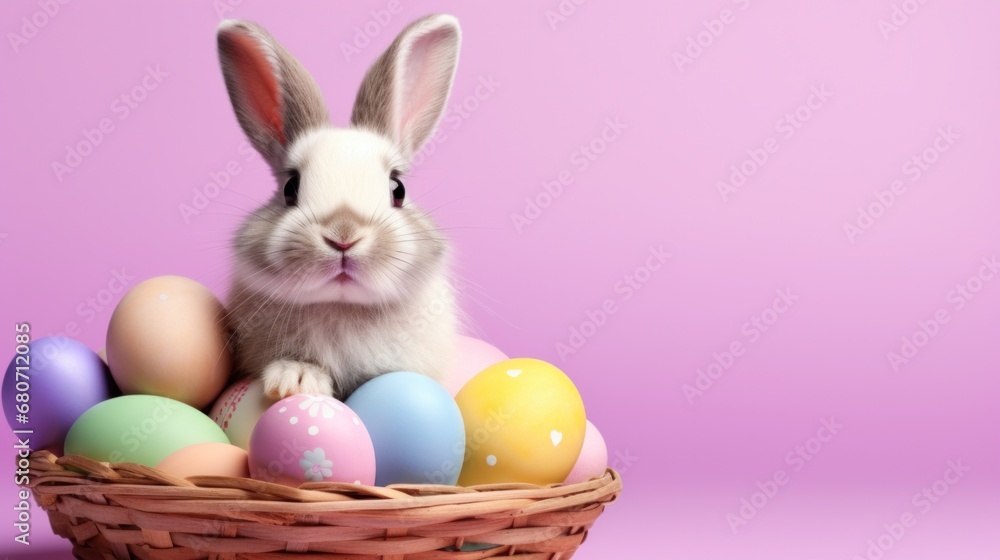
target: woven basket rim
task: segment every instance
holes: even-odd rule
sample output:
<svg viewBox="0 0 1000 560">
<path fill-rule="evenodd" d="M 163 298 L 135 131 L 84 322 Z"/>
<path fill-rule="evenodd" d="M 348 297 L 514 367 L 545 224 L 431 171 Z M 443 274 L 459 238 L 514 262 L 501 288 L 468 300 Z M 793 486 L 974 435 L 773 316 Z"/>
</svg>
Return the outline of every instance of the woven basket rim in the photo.
<svg viewBox="0 0 1000 560">
<path fill-rule="evenodd" d="M 327 505 L 335 509 L 406 509 L 449 504 L 464 504 L 503 500 L 557 498 L 582 494 L 610 503 L 616 499 L 622 488 L 620 473 L 609 467 L 601 476 L 580 483 L 539 485 L 527 483 L 513 483 L 470 486 L 454 486 L 427 484 L 397 484 L 384 487 L 335 482 L 305 483 L 296 487 L 246 478 L 199 476 L 182 479 L 150 467 L 133 463 L 107 463 L 76 455 L 58 456 L 47 450 L 32 452 L 29 458 L 29 488 L 41 494 L 96 493 L 119 496 L 133 495 L 168 500 L 238 500 L 246 505 L 249 500 L 266 510 L 268 502 Z M 357 502 L 386 502 L 383 506 L 373 505 L 363 506 Z M 354 502 L 352 507 L 339 507 L 338 502 Z"/>
<path fill-rule="evenodd" d="M 568 558 L 583 542 L 589 529 L 607 505 L 617 500 L 623 487 L 619 473 L 609 467 L 601 476 L 576 484 L 495 484 L 468 487 L 412 484 L 381 487 L 339 483 L 305 483 L 296 488 L 247 478 L 207 477 L 177 478 L 150 467 L 131 463 L 104 463 L 76 455 L 59 457 L 48 451 L 36 451 L 29 456 L 29 484 L 40 506 L 47 511 L 54 532 L 73 541 L 76 556 L 88 559 L 124 558 L 163 559 L 218 557 L 300 558 L 299 553 L 322 553 L 324 558 L 403 560 L 471 560 L 507 556 L 552 560 Z M 461 548 L 465 542 L 492 546 L 469 553 Z"/>
</svg>

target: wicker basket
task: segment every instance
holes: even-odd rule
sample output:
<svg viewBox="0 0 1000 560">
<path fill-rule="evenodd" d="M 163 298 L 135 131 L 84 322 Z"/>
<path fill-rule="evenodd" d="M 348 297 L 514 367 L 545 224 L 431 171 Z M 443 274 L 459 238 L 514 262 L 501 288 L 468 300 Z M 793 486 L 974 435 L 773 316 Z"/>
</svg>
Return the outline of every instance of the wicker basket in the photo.
<svg viewBox="0 0 1000 560">
<path fill-rule="evenodd" d="M 603 476 L 579 484 L 543 486 L 513 484 L 470 487 L 423 485 L 363 486 L 339 483 L 307 483 L 297 488 L 240 478 L 210 477 L 175 478 L 151 468 L 129 463 L 107 464 L 76 456 L 57 457 L 48 451 L 33 452 L 30 459 L 30 486 L 39 505 L 46 510 L 55 533 L 74 542 L 74 555 L 84 560 L 137 558 L 147 560 L 236 559 L 466 560 L 511 556 L 521 559 L 565 560 L 572 556 L 605 506 L 616 499 L 622 488 L 619 474 L 610 468 Z"/>
</svg>

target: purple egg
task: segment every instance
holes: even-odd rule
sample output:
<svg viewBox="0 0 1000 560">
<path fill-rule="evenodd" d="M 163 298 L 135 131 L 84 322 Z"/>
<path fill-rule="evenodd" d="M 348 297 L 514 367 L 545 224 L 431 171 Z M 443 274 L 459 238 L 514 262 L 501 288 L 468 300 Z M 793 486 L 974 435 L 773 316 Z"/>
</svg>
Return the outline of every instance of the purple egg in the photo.
<svg viewBox="0 0 1000 560">
<path fill-rule="evenodd" d="M 65 436 L 76 419 L 92 406 L 111 397 L 113 389 L 107 367 L 98 355 L 80 342 L 64 337 L 45 337 L 15 348 L 15 355 L 5 373 L 2 388 L 2 402 L 6 419 L 12 430 L 32 430 L 31 434 L 20 434 L 21 438 L 28 437 L 32 451 L 47 448 L 61 453 Z"/>
</svg>

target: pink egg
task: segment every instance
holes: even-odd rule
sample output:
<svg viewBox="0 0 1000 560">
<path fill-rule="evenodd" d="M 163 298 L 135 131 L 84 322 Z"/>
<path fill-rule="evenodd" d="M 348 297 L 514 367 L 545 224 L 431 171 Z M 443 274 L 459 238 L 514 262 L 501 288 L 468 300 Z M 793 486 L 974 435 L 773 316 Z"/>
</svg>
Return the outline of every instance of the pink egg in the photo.
<svg viewBox="0 0 1000 560">
<path fill-rule="evenodd" d="M 258 480 L 296 486 L 306 482 L 342 482 L 371 485 L 375 483 L 375 454 L 373 444 L 366 427 L 352 410 L 336 399 L 320 395 L 301 394 L 285 398 L 272 405 L 260 418 L 250 437 L 249 458 L 251 477 Z"/>
<path fill-rule="evenodd" d="M 454 398 L 467 381 L 483 370 L 490 366 L 508 359 L 506 355 L 498 349 L 490 344 L 478 339 L 458 334 L 455 347 L 456 351 L 455 360 L 452 370 L 442 379 L 442 384 Z"/>
<path fill-rule="evenodd" d="M 606 443 L 602 435 L 596 427 L 588 420 L 586 424 L 586 428 L 582 450 L 576 463 L 563 484 L 572 484 L 582 482 L 604 474 L 608 465 L 608 453 Z"/>
</svg>

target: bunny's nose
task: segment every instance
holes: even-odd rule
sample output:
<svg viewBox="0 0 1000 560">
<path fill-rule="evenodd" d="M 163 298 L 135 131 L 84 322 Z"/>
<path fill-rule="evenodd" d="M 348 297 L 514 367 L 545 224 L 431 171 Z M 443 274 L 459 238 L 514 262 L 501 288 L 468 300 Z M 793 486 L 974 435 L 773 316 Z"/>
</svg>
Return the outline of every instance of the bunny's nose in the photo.
<svg viewBox="0 0 1000 560">
<path fill-rule="evenodd" d="M 346 252 L 358 242 L 358 240 L 347 242 L 340 242 L 329 238 L 324 236 L 324 239 L 329 246 L 340 252 Z"/>
</svg>

